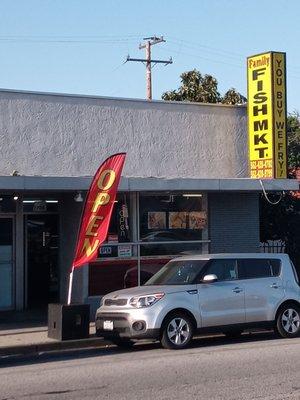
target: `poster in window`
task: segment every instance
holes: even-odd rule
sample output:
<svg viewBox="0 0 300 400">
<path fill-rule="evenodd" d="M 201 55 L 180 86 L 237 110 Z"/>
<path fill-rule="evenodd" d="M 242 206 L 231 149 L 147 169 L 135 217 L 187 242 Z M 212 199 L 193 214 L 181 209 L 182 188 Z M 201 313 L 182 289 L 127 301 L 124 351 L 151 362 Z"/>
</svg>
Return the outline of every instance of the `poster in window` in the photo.
<svg viewBox="0 0 300 400">
<path fill-rule="evenodd" d="M 186 229 L 187 227 L 187 213 L 185 212 L 170 212 L 169 215 L 169 228 L 172 229 Z"/>
<path fill-rule="evenodd" d="M 198 230 L 204 229 L 206 227 L 207 221 L 207 216 L 205 211 L 194 211 L 189 213 L 189 229 Z"/>
<path fill-rule="evenodd" d="M 148 229 L 155 229 L 159 230 L 167 228 L 166 227 L 166 213 L 164 212 L 148 212 Z"/>
</svg>

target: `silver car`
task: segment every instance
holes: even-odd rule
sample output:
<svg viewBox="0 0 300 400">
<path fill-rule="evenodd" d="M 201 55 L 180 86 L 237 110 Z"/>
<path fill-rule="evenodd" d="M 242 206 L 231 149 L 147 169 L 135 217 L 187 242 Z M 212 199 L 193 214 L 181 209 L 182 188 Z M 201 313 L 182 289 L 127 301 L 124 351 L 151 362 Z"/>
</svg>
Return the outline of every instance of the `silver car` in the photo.
<svg viewBox="0 0 300 400">
<path fill-rule="evenodd" d="M 245 253 L 241 254 L 216 254 L 187 256 L 171 260 L 142 286 L 117 291 L 104 296 L 96 313 L 96 331 L 98 336 L 102 336 L 121 346 L 131 346 L 136 339 L 159 339 L 163 347 L 170 349 L 181 349 L 188 346 L 194 334 L 199 333 L 220 332 L 232 337 L 237 337 L 246 329 L 259 328 L 274 328 L 280 336 L 290 338 L 298 336 L 300 332 L 300 290 L 298 278 L 294 267 L 287 254 L 279 254 Z"/>
</svg>

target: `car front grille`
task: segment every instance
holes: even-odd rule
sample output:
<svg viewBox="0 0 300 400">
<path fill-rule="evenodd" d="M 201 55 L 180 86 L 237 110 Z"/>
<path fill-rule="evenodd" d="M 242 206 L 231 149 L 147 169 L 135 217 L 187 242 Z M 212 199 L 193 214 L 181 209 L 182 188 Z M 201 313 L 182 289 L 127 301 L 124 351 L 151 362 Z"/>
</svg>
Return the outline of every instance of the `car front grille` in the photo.
<svg viewBox="0 0 300 400">
<path fill-rule="evenodd" d="M 125 306 L 127 303 L 127 299 L 106 299 L 104 303 L 105 306 L 115 306 L 113 305 L 120 306 Z"/>
</svg>

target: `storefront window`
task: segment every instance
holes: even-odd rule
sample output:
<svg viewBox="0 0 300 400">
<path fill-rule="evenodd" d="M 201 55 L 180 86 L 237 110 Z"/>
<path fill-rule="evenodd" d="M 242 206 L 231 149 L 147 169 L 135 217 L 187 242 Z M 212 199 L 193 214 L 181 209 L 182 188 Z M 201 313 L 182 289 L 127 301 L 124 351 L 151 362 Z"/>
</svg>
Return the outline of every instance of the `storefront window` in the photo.
<svg viewBox="0 0 300 400">
<path fill-rule="evenodd" d="M 116 202 L 113 211 L 111 219 L 106 242 L 100 247 L 98 254 L 98 258 L 132 257 L 133 253 L 132 245 L 125 244 L 132 241 L 132 228 L 131 230 L 132 222 L 131 207 L 129 199 L 129 195 L 125 193 L 118 193 L 116 198 Z"/>
<path fill-rule="evenodd" d="M 105 260 L 89 264 L 89 296 L 100 295 L 104 295 L 113 291 L 130 287 L 137 286 L 138 284 L 138 267 L 137 260 L 115 260 Z"/>
<path fill-rule="evenodd" d="M 140 207 L 140 239 L 143 241 L 157 242 L 164 241 L 177 241 L 202 240 L 202 231 L 207 227 L 207 217 L 206 212 L 203 208 L 203 200 L 201 194 L 194 194 L 189 197 L 185 194 L 175 195 L 156 195 L 142 194 L 139 201 Z"/>
<path fill-rule="evenodd" d="M 191 254 L 203 254 L 203 243 L 187 243 L 183 242 L 179 243 L 175 243 L 164 243 L 148 244 L 144 244 L 140 246 L 140 252 L 141 256 L 154 256 L 152 255 L 161 256 L 168 255 L 177 256 L 181 256 Z"/>
<path fill-rule="evenodd" d="M 130 242 L 131 237 L 130 222 L 129 217 L 130 212 L 129 195 L 125 193 L 118 193 L 112 215 L 108 232 L 107 241 L 110 242 Z"/>
<path fill-rule="evenodd" d="M 134 251 L 134 246 L 130 244 L 121 243 L 117 244 L 105 244 L 100 247 L 98 254 L 98 258 L 102 259 L 105 258 L 117 258 L 115 257 L 124 258 L 129 258 L 136 254 L 136 251 Z"/>
<path fill-rule="evenodd" d="M 118 193 L 110 224 L 106 242 L 100 247 L 97 261 L 89 265 L 89 296 L 102 295 L 117 290 L 138 285 L 143 285 L 171 259 L 178 256 L 189 254 L 200 254 L 208 252 L 207 227 L 207 211 L 206 195 L 200 193 L 186 194 L 156 194 L 150 193 L 141 194 Z"/>
<path fill-rule="evenodd" d="M 18 199 L 18 196 L 14 196 L 2 195 L 0 193 L 0 213 L 15 213 L 16 211 L 16 203 Z"/>
</svg>

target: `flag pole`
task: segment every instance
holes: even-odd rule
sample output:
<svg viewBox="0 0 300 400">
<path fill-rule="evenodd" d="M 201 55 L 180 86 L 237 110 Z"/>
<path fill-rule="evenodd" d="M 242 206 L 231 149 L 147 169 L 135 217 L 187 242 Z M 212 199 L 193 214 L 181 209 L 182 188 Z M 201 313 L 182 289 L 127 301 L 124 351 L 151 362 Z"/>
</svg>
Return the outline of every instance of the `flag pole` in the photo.
<svg viewBox="0 0 300 400">
<path fill-rule="evenodd" d="M 74 265 L 73 264 L 69 277 L 69 283 L 68 292 L 67 305 L 70 305 L 71 301 L 72 292 L 73 276 L 74 269 Z"/>
</svg>

